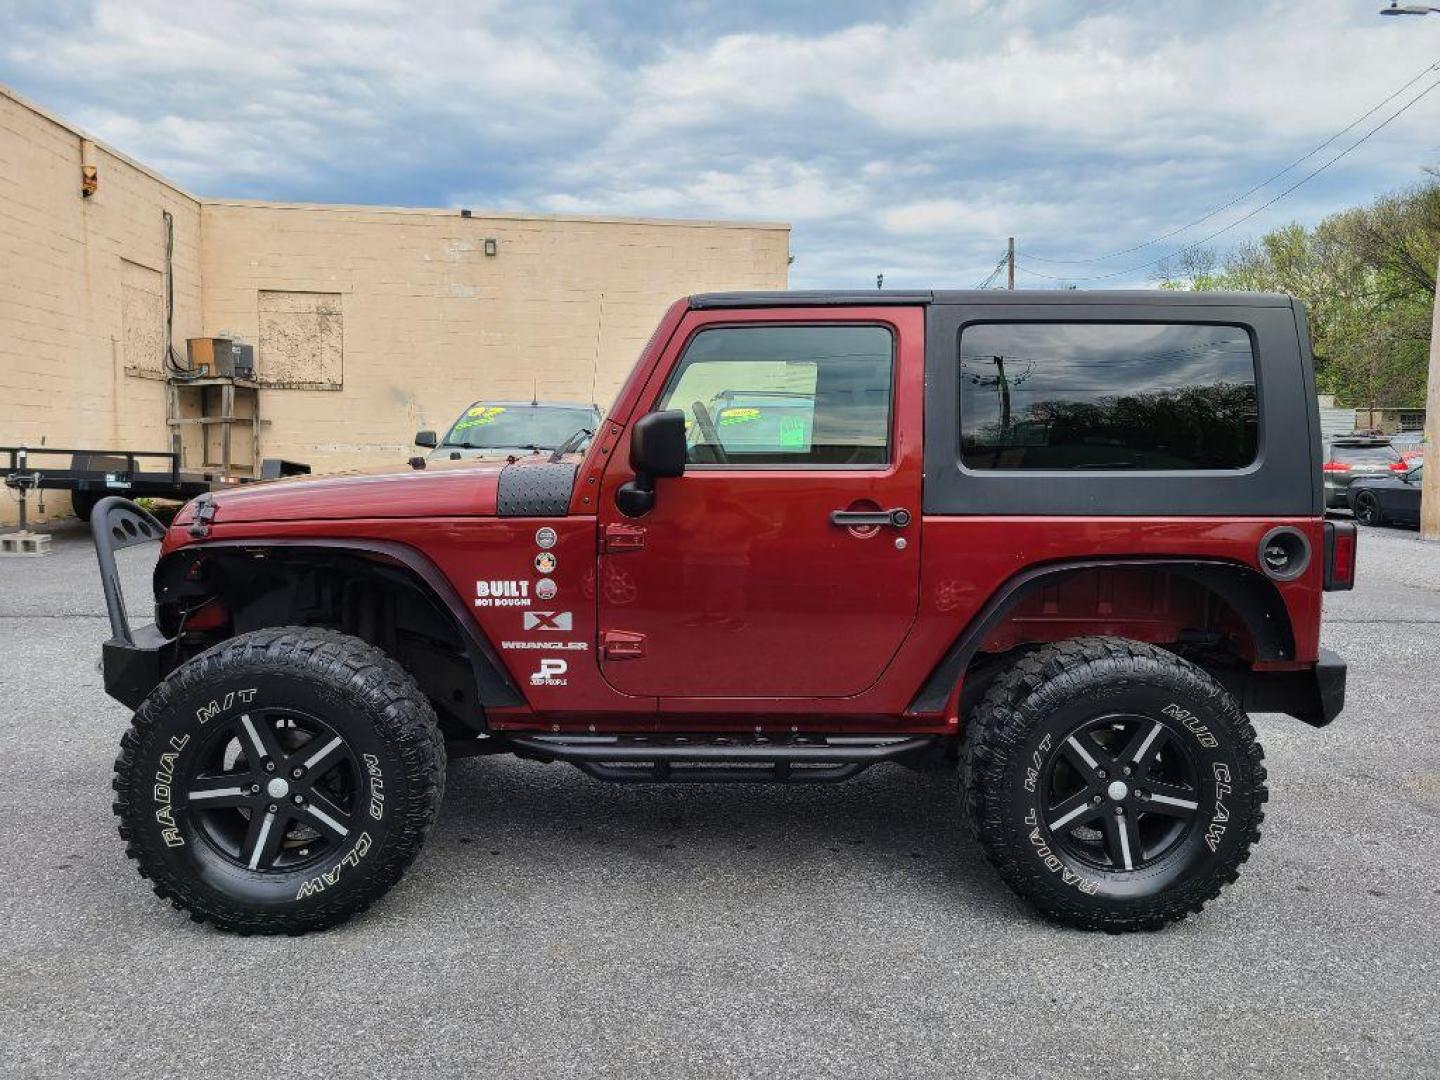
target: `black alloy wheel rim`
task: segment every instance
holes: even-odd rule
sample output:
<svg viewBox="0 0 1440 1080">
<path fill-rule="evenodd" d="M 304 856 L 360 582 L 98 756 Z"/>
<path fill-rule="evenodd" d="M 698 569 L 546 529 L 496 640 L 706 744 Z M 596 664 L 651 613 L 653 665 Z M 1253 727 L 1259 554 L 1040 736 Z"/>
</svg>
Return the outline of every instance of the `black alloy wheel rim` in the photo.
<svg viewBox="0 0 1440 1080">
<path fill-rule="evenodd" d="M 262 873 L 297 871 L 329 857 L 347 841 L 353 843 L 362 789 L 362 772 L 352 748 L 332 726 L 309 714 L 290 709 L 256 709 L 224 721 L 206 739 L 180 786 L 193 829 L 224 862 L 247 871 Z"/>
<path fill-rule="evenodd" d="M 1199 817 L 1200 799 L 1197 764 L 1185 739 L 1164 720 L 1137 714 L 1110 714 L 1085 721 L 1058 742 L 1044 767 L 1040 788 L 1044 819 L 1054 845 L 1077 862 L 1105 872 L 1121 873 L 1152 868 L 1183 845 Z"/>
<path fill-rule="evenodd" d="M 1362 492 L 1357 500 L 1356 515 L 1362 524 L 1373 524 L 1377 516 L 1377 506 L 1373 495 L 1367 492 Z"/>
</svg>

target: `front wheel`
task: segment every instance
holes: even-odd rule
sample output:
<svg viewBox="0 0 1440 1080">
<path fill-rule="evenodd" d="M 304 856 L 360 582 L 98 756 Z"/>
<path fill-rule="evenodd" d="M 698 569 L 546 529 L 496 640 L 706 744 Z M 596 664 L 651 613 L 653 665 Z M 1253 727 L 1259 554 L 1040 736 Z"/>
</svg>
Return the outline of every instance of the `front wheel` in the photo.
<svg viewBox="0 0 1440 1080">
<path fill-rule="evenodd" d="M 1236 876 L 1258 834 L 1267 794 L 1262 750 L 1238 701 L 1207 673 L 1163 649 L 1119 638 L 1089 638 L 1057 643 L 1023 656 L 995 681 L 970 718 L 966 733 L 965 796 L 971 827 L 989 859 L 1012 888 L 1050 918 L 1083 928 L 1116 931 L 1156 928 L 1198 911 Z"/>
<path fill-rule="evenodd" d="M 331 630 L 291 627 L 255 631 L 224 642 L 178 668 L 143 702 L 126 733 L 115 767 L 116 811 L 127 852 L 160 895 L 198 920 L 241 933 L 298 933 L 334 925 L 363 910 L 395 883 L 415 857 L 435 816 L 443 790 L 444 748 L 431 706 L 409 675 L 378 648 Z"/>
</svg>

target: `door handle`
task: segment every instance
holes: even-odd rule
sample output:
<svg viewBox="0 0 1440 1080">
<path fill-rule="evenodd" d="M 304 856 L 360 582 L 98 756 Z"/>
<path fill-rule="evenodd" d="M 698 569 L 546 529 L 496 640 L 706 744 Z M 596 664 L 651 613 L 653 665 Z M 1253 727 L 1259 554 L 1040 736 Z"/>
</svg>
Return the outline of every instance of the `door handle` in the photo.
<svg viewBox="0 0 1440 1080">
<path fill-rule="evenodd" d="M 885 526 L 897 528 L 904 528 L 911 522 L 911 512 L 903 508 L 895 508 L 890 510 L 866 511 L 832 510 L 828 518 L 832 524 L 844 527 Z"/>
</svg>

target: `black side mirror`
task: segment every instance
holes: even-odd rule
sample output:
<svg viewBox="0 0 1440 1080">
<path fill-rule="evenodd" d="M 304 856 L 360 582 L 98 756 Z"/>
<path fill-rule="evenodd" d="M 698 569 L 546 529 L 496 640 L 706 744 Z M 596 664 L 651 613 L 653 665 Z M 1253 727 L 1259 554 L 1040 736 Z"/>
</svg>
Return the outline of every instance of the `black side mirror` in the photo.
<svg viewBox="0 0 1440 1080">
<path fill-rule="evenodd" d="M 415 445 L 424 448 L 435 448 L 438 444 L 438 440 L 436 432 L 432 430 L 423 430 L 416 433 L 414 441 Z"/>
<path fill-rule="evenodd" d="M 678 477 L 684 474 L 687 454 L 684 415 L 679 409 L 648 413 L 634 424 L 631 438 L 630 463 L 636 474 L 635 479 L 621 486 L 616 493 L 617 507 L 628 517 L 641 517 L 653 508 L 655 500 L 655 480 L 662 477 Z"/>
</svg>

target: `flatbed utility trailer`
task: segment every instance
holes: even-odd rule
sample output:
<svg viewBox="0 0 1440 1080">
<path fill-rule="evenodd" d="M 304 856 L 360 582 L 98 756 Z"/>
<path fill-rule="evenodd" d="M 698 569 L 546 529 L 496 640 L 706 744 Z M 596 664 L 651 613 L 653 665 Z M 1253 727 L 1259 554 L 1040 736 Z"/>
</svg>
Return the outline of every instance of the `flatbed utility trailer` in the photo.
<svg viewBox="0 0 1440 1080">
<path fill-rule="evenodd" d="M 75 514 L 86 521 L 96 503 L 108 495 L 123 494 L 126 498 L 159 498 L 183 502 L 203 493 L 246 482 L 252 478 L 228 476 L 221 470 L 182 471 L 179 455 L 171 452 L 97 449 L 69 449 L 21 446 L 0 448 L 0 460 L 5 460 L 4 483 L 24 496 L 33 489 L 70 491 Z M 277 459 L 268 459 L 262 463 L 260 480 L 310 473 L 309 465 Z"/>
</svg>

